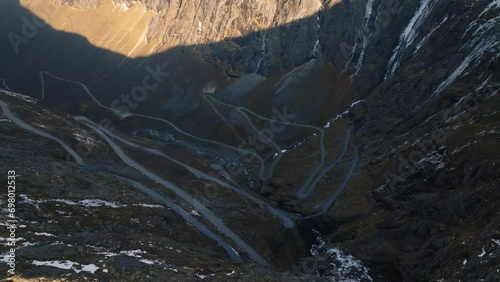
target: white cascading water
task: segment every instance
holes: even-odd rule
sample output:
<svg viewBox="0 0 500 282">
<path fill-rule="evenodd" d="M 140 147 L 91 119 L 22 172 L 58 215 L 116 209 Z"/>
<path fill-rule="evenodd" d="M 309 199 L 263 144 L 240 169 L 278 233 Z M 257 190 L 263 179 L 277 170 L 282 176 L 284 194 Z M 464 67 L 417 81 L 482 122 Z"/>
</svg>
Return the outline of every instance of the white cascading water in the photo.
<svg viewBox="0 0 500 282">
<path fill-rule="evenodd" d="M 373 10 L 373 6 L 374 0 L 368 0 L 366 5 L 365 12 L 364 21 L 365 19 L 365 29 Z"/>
<path fill-rule="evenodd" d="M 257 74 L 263 61 L 265 57 L 266 45 L 266 33 L 263 34 L 261 49 L 261 57 L 256 68 L 255 73 Z"/>
<path fill-rule="evenodd" d="M 320 37 L 321 27 L 321 21 L 320 14 L 321 12 L 324 8 L 323 4 L 321 0 L 318 0 L 319 4 L 319 6 L 316 18 L 317 20 L 317 39 L 311 53 L 312 58 L 316 58 L 320 55 L 321 51 L 321 47 L 319 37 Z"/>
<path fill-rule="evenodd" d="M 316 237 L 316 244 L 313 244 L 310 249 L 310 254 L 318 260 L 318 261 L 323 262 L 326 267 L 320 274 L 318 270 L 317 276 L 325 278 L 331 281 L 342 281 L 346 282 L 365 281 L 371 282 L 374 279 L 369 275 L 369 270 L 362 262 L 338 247 L 332 246 L 327 246 L 328 239 L 318 231 L 313 228 L 313 233 Z"/>
<path fill-rule="evenodd" d="M 413 55 L 416 55 L 421 48 L 434 33 L 436 31 L 448 20 L 448 16 L 447 16 L 438 24 L 439 25 L 435 27 L 418 43 L 417 44 L 413 53 Z"/>
<path fill-rule="evenodd" d="M 500 35 L 499 30 L 494 30 L 499 28 L 500 20 L 500 16 L 487 20 L 484 23 L 480 24 L 481 19 L 486 12 L 495 9 L 500 9 L 500 0 L 493 0 L 478 17 L 475 21 L 473 21 L 465 33 L 468 33 L 472 28 L 477 27 L 474 32 L 470 37 L 468 41 L 460 50 L 461 51 L 465 48 L 471 50 L 464 60 L 460 64 L 436 89 L 431 96 L 430 99 L 434 99 L 440 95 L 444 89 L 445 89 L 457 80 L 472 63 L 472 67 L 477 66 L 481 58 L 487 50 L 498 54 Z M 499 56 L 497 56 L 492 59 L 495 59 Z"/>
<path fill-rule="evenodd" d="M 368 24 L 370 19 L 373 12 L 373 6 L 374 0 L 367 0 L 367 2 L 365 8 L 365 14 L 364 19 L 363 26 L 361 30 L 364 36 L 363 40 L 362 49 L 354 70 L 354 76 L 357 75 L 362 64 L 364 59 L 365 50 L 367 46 L 371 33 L 367 35 L 368 31 Z M 352 54 L 352 55 L 348 62 L 347 61 L 346 68 L 347 68 L 352 61 L 354 59 L 357 47 L 357 43 L 356 41 L 353 47 Z"/>
<path fill-rule="evenodd" d="M 483 16 L 484 15 L 493 9 L 499 9 L 500 7 L 500 0 L 493 0 L 483 11 L 478 17 L 477 19 L 476 19 L 472 22 L 464 33 L 462 37 L 462 39 L 467 35 L 470 30 L 478 25 L 479 20 L 481 20 Z"/>
<path fill-rule="evenodd" d="M 354 75 L 352 76 L 356 76 L 361 68 L 361 66 L 363 62 L 366 48 L 368 44 L 368 42 L 371 36 L 371 33 L 367 34 L 368 30 L 368 23 L 371 17 L 373 10 L 373 0 L 368 0 L 366 8 L 364 20 L 365 20 L 363 30 L 363 34 L 364 32 L 365 36 L 363 40 L 362 49 L 356 65 L 355 68 Z"/>
<path fill-rule="evenodd" d="M 321 51 L 320 49 L 321 47 L 320 48 L 320 43 L 319 39 L 318 39 L 315 44 L 312 51 L 312 57 L 317 58 Z"/>
<path fill-rule="evenodd" d="M 434 6 L 438 0 L 421 0 L 420 5 L 415 14 L 411 19 L 409 23 L 400 35 L 400 39 L 398 44 L 393 51 L 387 67 L 387 71 L 384 79 L 386 80 L 392 77 L 400 65 L 402 56 L 404 52 L 415 40 L 418 35 L 418 31 L 427 18 L 430 14 Z"/>
</svg>

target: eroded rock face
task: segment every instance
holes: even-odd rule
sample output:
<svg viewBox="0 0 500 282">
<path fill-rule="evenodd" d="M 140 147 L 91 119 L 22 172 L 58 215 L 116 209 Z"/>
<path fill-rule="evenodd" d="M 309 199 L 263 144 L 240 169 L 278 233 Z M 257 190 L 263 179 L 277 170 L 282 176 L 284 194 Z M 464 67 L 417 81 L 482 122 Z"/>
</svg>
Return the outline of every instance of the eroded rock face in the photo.
<svg viewBox="0 0 500 282">
<path fill-rule="evenodd" d="M 88 91 L 110 108 L 166 119 L 206 141 L 194 141 L 161 122 L 147 122 L 141 118 L 112 118 L 119 130 L 145 139 L 146 144 L 177 149 L 176 158 L 190 160 L 205 172 L 220 166 L 246 190 L 261 194 L 278 207 L 293 214 L 314 215 L 337 193 L 333 206 L 323 216 L 310 220 L 297 220 L 301 236 L 269 224 L 250 230 L 248 226 L 257 226 L 266 211 L 258 210 L 247 226 L 237 218 L 250 215 L 243 202 L 229 197 L 207 201 L 250 240 L 256 235 L 255 248 L 278 267 L 291 269 L 295 274 L 314 272 L 329 272 L 329 260 L 308 256 L 308 233 L 314 226 L 328 236 L 324 250 L 348 250 L 367 265 L 373 279 L 383 281 L 446 281 L 494 279 L 498 271 L 499 187 L 498 163 L 499 47 L 499 1 L 458 2 L 449 0 L 367 1 L 238 1 L 234 0 L 194 1 L 46 1 L 22 0 L 20 6 L 7 2 L 0 2 L 1 12 L 11 9 L 0 26 L 1 34 L 23 34 L 22 16 L 32 19 L 31 11 L 50 23 L 18 45 L 0 41 L 3 58 L 0 74 L 14 90 L 40 98 L 40 76 L 44 77 L 42 105 L 70 114 L 85 114 L 99 119 L 109 116 L 89 98 Z M 262 157 L 266 169 L 260 176 L 257 159 L 219 148 L 209 141 L 253 149 Z M 287 117 L 287 125 L 265 142 L 258 131 L 272 126 L 257 115 L 274 118 Z M 173 166 L 166 174 L 190 188 L 194 181 Z M 158 83 L 143 95 L 144 78 L 148 76 Z M 228 164 L 244 167 L 243 173 L 232 173 Z M 324 137 L 325 158 L 322 164 L 320 137 Z M 266 273 L 271 281 L 290 276 Z M 188 153 L 207 158 L 206 162 L 196 162 Z M 253 111 L 246 116 L 237 110 L 241 106 Z M 200 248 L 196 246 L 187 250 L 195 257 Z M 315 168 L 329 168 L 318 178 Z M 11 56 L 14 45 L 19 48 L 17 57 Z M 242 277 L 251 280 L 259 270 Z M 102 149 L 109 157 L 111 150 L 103 145 Z M 297 127 L 293 124 L 306 124 L 314 128 Z M 312 191 L 307 183 L 317 184 Z M 273 161 L 280 158 L 273 170 Z"/>
<path fill-rule="evenodd" d="M 317 21 L 314 16 L 322 7 L 321 1 L 238 1 L 228 0 L 206 1 L 120 1 L 105 0 L 101 1 L 48 1 L 41 6 L 39 1 L 20 1 L 26 7 L 57 29 L 80 34 L 98 46 L 128 56 L 149 56 L 179 46 L 194 46 L 220 42 L 227 42 L 223 50 L 217 50 L 217 57 L 226 53 L 231 53 L 242 47 L 248 47 L 238 52 L 252 57 L 251 61 L 245 60 L 240 70 L 247 73 L 258 68 L 261 53 L 267 58 L 268 64 L 275 59 L 286 61 L 289 67 L 299 65 L 308 57 L 313 49 L 318 32 Z M 265 30 L 288 24 L 292 26 L 285 38 L 281 33 L 272 32 L 268 35 Z M 293 25 L 293 22 L 308 19 L 308 24 Z M 283 48 L 292 49 L 291 54 L 282 53 Z M 264 63 L 261 73 L 270 73 Z M 252 35 L 244 41 L 233 40 Z M 276 73 L 276 66 L 271 65 L 272 72 Z M 205 50 L 207 55 L 214 50 Z M 93 23 L 98 18 L 99 24 Z M 233 62 L 225 61 L 229 65 Z"/>
</svg>

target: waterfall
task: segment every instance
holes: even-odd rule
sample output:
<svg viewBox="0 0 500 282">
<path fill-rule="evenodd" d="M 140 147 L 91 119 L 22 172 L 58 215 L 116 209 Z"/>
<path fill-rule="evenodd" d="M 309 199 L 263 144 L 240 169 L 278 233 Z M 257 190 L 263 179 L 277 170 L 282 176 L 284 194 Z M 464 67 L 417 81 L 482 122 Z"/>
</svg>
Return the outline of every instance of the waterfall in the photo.
<svg viewBox="0 0 500 282">
<path fill-rule="evenodd" d="M 435 27 L 416 45 L 413 55 L 416 55 L 421 48 L 433 34 L 436 30 L 440 28 L 448 19 L 448 16 L 447 16 Z"/>
<path fill-rule="evenodd" d="M 466 36 L 471 29 L 478 25 L 479 20 L 481 20 L 483 16 L 491 10 L 496 8 L 496 9 L 500 8 L 500 0 L 493 0 L 482 12 L 477 18 L 477 19 L 472 22 L 464 33 L 462 37 L 462 39 Z"/>
<path fill-rule="evenodd" d="M 471 50 L 467 56 L 460 64 L 448 77 L 448 78 L 441 83 L 432 94 L 430 99 L 434 99 L 439 96 L 441 92 L 457 80 L 473 62 L 473 67 L 477 66 L 478 62 L 484 53 L 491 50 L 493 53 L 498 54 L 500 34 L 498 30 L 499 26 L 500 16 L 490 19 L 481 24 L 477 24 L 484 14 L 484 12 L 477 17 L 479 18 L 470 25 L 478 26 L 467 42 L 460 50 L 461 52 L 465 47 Z M 496 8 L 500 8 L 500 0 L 495 0 L 487 7 L 485 11 L 489 10 L 495 5 Z M 465 34 L 471 30 L 470 26 L 465 32 Z M 498 58 L 498 55 L 493 58 Z"/>
<path fill-rule="evenodd" d="M 261 52 L 261 57 L 256 68 L 255 73 L 257 74 L 260 68 L 261 64 L 265 57 L 266 45 L 266 33 L 263 34 L 261 49 L 260 54 Z"/>
<path fill-rule="evenodd" d="M 373 280 L 369 273 L 369 269 L 363 264 L 363 262 L 349 254 L 337 246 L 329 246 L 328 238 L 315 229 L 312 230 L 316 238 L 316 244 L 313 244 L 310 249 L 310 254 L 320 260 L 327 262 L 321 272 L 318 270 L 316 276 L 325 278 L 328 281 L 336 281 L 353 282 L 358 281 L 372 282 Z"/>
<path fill-rule="evenodd" d="M 363 41 L 362 48 L 361 52 L 356 65 L 355 67 L 355 71 L 353 75 L 354 76 L 356 76 L 358 73 L 360 69 L 364 59 L 365 51 L 368 43 L 369 37 L 370 39 L 371 34 L 368 34 L 364 39 Z"/>
<path fill-rule="evenodd" d="M 320 56 L 321 50 L 320 43 L 319 39 L 318 39 L 315 44 L 312 51 L 312 57 L 317 58 L 319 54 Z"/>
<path fill-rule="evenodd" d="M 414 41 L 418 35 L 418 30 L 425 21 L 431 12 L 437 0 L 421 0 L 420 5 L 416 12 L 400 36 L 399 42 L 393 51 L 387 67 L 387 71 L 384 79 L 386 80 L 392 77 L 400 65 L 402 56 L 404 52 Z"/>
<path fill-rule="evenodd" d="M 367 2 L 365 8 L 365 14 L 364 19 L 363 26 L 360 32 L 364 34 L 361 52 L 354 69 L 354 73 L 353 76 L 356 76 L 360 69 L 364 59 L 365 52 L 371 33 L 368 33 L 368 24 L 373 12 L 373 6 L 374 0 L 367 0 Z M 357 42 L 355 42 L 352 52 L 352 55 L 348 62 L 347 61 L 346 67 L 346 69 L 353 60 L 354 59 L 357 46 Z"/>
<path fill-rule="evenodd" d="M 311 54 L 312 57 L 317 58 L 321 53 L 320 37 L 321 29 L 321 19 L 320 14 L 324 7 L 323 2 L 322 4 L 321 0 L 317 0 L 319 1 L 319 6 L 316 18 L 317 22 L 317 39 L 314 46 L 312 51 Z"/>
<path fill-rule="evenodd" d="M 460 51 L 466 46 L 470 46 L 476 44 L 480 41 L 482 37 L 481 35 L 482 35 L 488 32 L 494 28 L 497 27 L 500 21 L 500 16 L 496 17 L 488 20 L 479 26 L 471 36 L 468 43 L 461 48 Z"/>
<path fill-rule="evenodd" d="M 446 80 L 442 82 L 432 94 L 431 99 L 435 98 L 445 89 L 454 82 L 458 78 L 460 77 L 465 70 L 470 64 L 471 62 L 476 61 L 489 49 L 495 41 L 491 39 L 483 41 L 475 47 L 471 52 L 462 62 L 450 75 Z"/>
<path fill-rule="evenodd" d="M 355 55 L 355 51 L 357 47 L 357 42 L 354 42 L 354 45 L 352 51 L 351 50 L 352 54 L 351 57 L 349 59 L 346 64 L 344 68 L 344 70 L 348 70 L 347 69 L 349 65 L 352 61 L 353 60 Z"/>
</svg>

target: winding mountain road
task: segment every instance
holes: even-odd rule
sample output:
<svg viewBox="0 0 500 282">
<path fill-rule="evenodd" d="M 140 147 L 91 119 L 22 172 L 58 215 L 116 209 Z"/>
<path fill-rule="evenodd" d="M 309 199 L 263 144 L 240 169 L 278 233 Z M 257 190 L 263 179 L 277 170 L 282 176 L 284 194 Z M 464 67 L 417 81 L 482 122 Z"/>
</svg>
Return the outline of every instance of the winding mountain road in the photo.
<svg viewBox="0 0 500 282">
<path fill-rule="evenodd" d="M 40 75 L 42 82 L 42 93 L 40 101 L 45 98 L 45 93 L 44 86 L 45 84 L 43 74 L 47 75 L 59 80 L 76 84 L 81 86 L 84 90 L 91 98 L 96 104 L 105 109 L 110 111 L 116 115 L 121 117 L 125 117 L 133 116 L 145 118 L 162 122 L 167 124 L 175 130 L 183 135 L 194 139 L 198 141 L 209 143 L 232 150 L 233 151 L 237 152 L 243 156 L 247 155 L 251 155 L 255 157 L 260 163 L 259 178 L 263 179 L 265 163 L 263 159 L 252 151 L 229 145 L 219 142 L 211 140 L 198 137 L 183 130 L 176 126 L 175 124 L 168 120 L 150 116 L 128 112 L 121 111 L 108 107 L 104 105 L 93 95 L 85 84 L 75 81 L 61 78 L 46 71 L 41 71 Z"/>
<path fill-rule="evenodd" d="M 150 188 L 142 184 L 127 178 L 116 176 L 121 179 L 126 181 L 138 189 L 152 198 L 160 201 L 170 208 L 189 223 L 201 233 L 207 237 L 217 242 L 221 247 L 225 249 L 231 259 L 238 262 L 244 262 L 237 251 L 232 247 L 224 241 L 224 240 L 214 233 L 206 226 L 185 210 L 170 200 L 164 197 Z"/>
<path fill-rule="evenodd" d="M 296 193 L 296 196 L 301 199 L 303 199 L 307 198 L 313 193 L 317 186 L 320 180 L 332 169 L 344 158 L 345 154 L 347 151 L 350 140 L 351 134 L 351 126 L 347 126 L 343 150 L 335 162 L 325 168 L 319 173 L 311 185 L 305 186 Z"/>
<path fill-rule="evenodd" d="M 82 158 L 72 149 L 65 143 L 59 139 L 43 131 L 33 127 L 23 121 L 14 115 L 7 104 L 0 100 L 0 106 L 6 116 L 13 122 L 20 127 L 35 134 L 46 138 L 56 142 L 62 146 L 75 160 L 78 164 L 82 166 L 86 166 L 86 165 Z"/>
<path fill-rule="evenodd" d="M 358 145 L 354 143 L 354 152 L 352 161 L 349 170 L 346 175 L 343 181 L 332 197 L 320 206 L 321 211 L 319 213 L 304 217 L 304 219 L 309 219 L 325 215 L 329 210 L 333 204 L 340 196 L 350 181 L 357 165 L 359 161 L 359 154 Z"/>
<path fill-rule="evenodd" d="M 335 162 L 327 167 L 323 168 L 326 156 L 324 141 L 325 135 L 324 130 L 328 127 L 322 128 L 314 126 L 276 120 L 264 117 L 244 107 L 229 104 L 218 100 L 210 95 L 203 96 L 216 111 L 211 102 L 215 102 L 232 108 L 241 114 L 249 123 L 251 127 L 269 141 L 277 152 L 266 176 L 264 175 L 265 167 L 265 161 L 255 152 L 215 141 L 196 136 L 181 129 L 169 120 L 140 114 L 119 111 L 104 105 L 94 96 L 85 84 L 56 76 L 46 71 L 39 72 L 42 85 L 41 97 L 40 101 L 45 98 L 45 75 L 49 76 L 58 80 L 73 83 L 81 86 L 93 101 L 100 107 L 110 111 L 116 115 L 125 118 L 133 116 L 155 120 L 166 123 L 172 128 L 183 135 L 198 141 L 213 144 L 237 152 L 243 156 L 251 155 L 260 162 L 258 175 L 260 180 L 267 180 L 272 178 L 274 169 L 281 159 L 283 153 L 279 145 L 261 133 L 249 117 L 251 115 L 266 121 L 316 130 L 320 137 L 320 161 L 314 172 L 310 174 L 308 178 L 295 195 L 300 199 L 306 199 L 313 193 L 320 180 L 334 167 L 342 160 L 345 154 L 350 140 L 351 128 L 347 128 L 343 151 Z M 164 158 L 185 168 L 197 178 L 213 182 L 234 191 L 265 209 L 282 221 L 284 226 L 292 229 L 295 225 L 292 219 L 284 212 L 274 208 L 244 190 L 218 179 L 170 157 L 157 150 L 143 147 L 123 139 L 104 129 L 84 117 L 77 117 L 76 119 L 83 122 L 110 141 L 108 135 L 128 145 Z M 179 193 L 192 205 L 198 205 L 198 210 L 205 210 L 207 218 L 212 218 L 214 225 L 222 222 L 215 217 L 207 209 L 203 207 L 194 199 L 189 199 L 190 196 L 177 187 L 178 190 L 174 189 L 175 185 L 162 179 L 129 158 L 116 144 L 112 143 L 115 151 L 125 163 L 137 169 L 150 178 Z M 226 227 L 224 228 L 226 235 L 238 243 L 239 247 L 245 250 L 258 263 L 265 265 L 268 264 L 234 233 Z M 344 182 L 333 197 L 321 206 L 325 213 L 331 205 L 345 188 L 350 179 L 355 168 L 356 161 L 346 178 Z M 83 164 L 83 160 L 70 148 L 57 138 L 52 137 L 67 150 L 78 162 Z M 355 159 L 359 158 L 355 152 Z M 1 79 L 5 87 L 5 81 Z M 336 119 L 328 123 L 334 122 Z"/>
<path fill-rule="evenodd" d="M 293 228 L 295 225 L 293 221 L 283 212 L 276 209 L 270 206 L 261 200 L 239 187 L 233 186 L 217 178 L 207 174 L 195 168 L 177 160 L 165 154 L 158 150 L 144 147 L 129 141 L 98 125 L 96 123 L 85 117 L 78 117 L 78 121 L 83 121 L 91 124 L 97 127 L 103 132 L 109 136 L 131 147 L 136 148 L 154 155 L 168 160 L 186 169 L 198 179 L 210 181 L 235 192 L 247 199 L 255 203 L 260 207 L 271 213 L 272 215 L 281 220 L 286 228 Z"/>
<path fill-rule="evenodd" d="M 222 221 L 203 205 L 192 196 L 187 193 L 182 189 L 170 182 L 165 180 L 141 165 L 130 157 L 95 124 L 86 117 L 79 116 L 74 118 L 86 125 L 102 137 L 122 160 L 126 164 L 142 173 L 146 177 L 160 184 L 175 194 L 186 202 L 190 204 L 193 208 L 197 210 L 222 233 L 229 238 L 233 240 L 235 244 L 249 255 L 257 264 L 269 267 L 269 264 L 251 247 L 229 228 Z"/>
<path fill-rule="evenodd" d="M 7 86 L 5 79 L 0 77 L 0 81 L 2 81 L 2 85 L 6 88 L 4 89 L 11 92 L 15 92 Z"/>
<path fill-rule="evenodd" d="M 210 99 L 222 105 L 230 107 L 234 109 L 238 112 L 243 115 L 253 129 L 266 139 L 271 143 L 276 150 L 276 156 L 271 166 L 269 171 L 269 175 L 266 179 L 271 179 L 273 175 L 274 169 L 280 160 L 283 154 L 282 152 L 282 148 L 269 138 L 260 132 L 248 116 L 248 114 L 252 115 L 260 119 L 271 122 L 280 123 L 286 125 L 312 129 L 316 131 L 320 134 L 320 152 L 321 156 L 320 163 L 315 171 L 305 183 L 304 187 L 308 186 L 310 182 L 319 171 L 324 164 L 324 162 L 326 155 L 324 144 L 324 130 L 321 128 L 309 125 L 300 124 L 277 120 L 264 117 L 244 107 L 238 106 L 223 102 L 210 95 L 204 95 L 203 98 L 207 100 Z"/>
</svg>

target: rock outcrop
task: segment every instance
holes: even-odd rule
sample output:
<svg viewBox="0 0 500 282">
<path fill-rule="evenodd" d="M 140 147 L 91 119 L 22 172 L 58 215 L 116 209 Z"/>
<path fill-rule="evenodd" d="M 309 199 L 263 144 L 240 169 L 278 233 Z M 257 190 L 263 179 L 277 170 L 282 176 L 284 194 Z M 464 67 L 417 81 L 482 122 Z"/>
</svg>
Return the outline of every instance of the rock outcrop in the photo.
<svg viewBox="0 0 500 282">
<path fill-rule="evenodd" d="M 84 142 L 94 150 L 83 158 L 102 171 L 92 183 L 73 179 L 81 167 L 64 168 L 67 179 L 50 187 L 87 187 L 90 194 L 112 182 L 110 191 L 124 184 L 113 176 L 129 170 L 104 141 L 90 141 L 85 125 L 67 118 L 65 114 L 109 121 L 123 138 L 149 148 L 158 148 L 200 172 L 226 179 L 270 207 L 254 201 L 247 210 L 249 197 L 234 192 L 212 195 L 213 181 L 192 176 L 193 169 L 143 156 L 136 147 L 126 147 L 130 157 L 198 198 L 271 265 L 286 274 L 238 265 L 238 279 L 266 278 L 270 281 L 311 281 L 316 274 L 334 279 L 345 277 L 379 281 L 495 281 L 500 263 L 499 161 L 500 19 L 499 0 L 461 1 L 444 0 L 248 1 L 229 0 L 167 1 L 145 0 L 45 1 L 25 0 L 0 2 L 0 33 L 8 39 L 0 42 L 2 88 L 40 99 L 35 107 L 1 94 L 32 125 L 48 123 L 51 131 L 75 147 Z M 126 222 L 126 228 L 104 226 L 125 220 L 117 212 L 109 219 L 99 212 L 94 219 L 100 224 L 84 228 L 73 225 L 65 234 L 58 225 L 54 229 L 67 244 L 78 244 L 68 239 L 73 232 L 86 241 L 118 249 L 129 243 L 111 244 L 107 238 L 133 229 L 131 240 L 149 232 L 152 240 L 177 245 L 184 256 L 154 254 L 157 261 L 174 260 L 177 266 L 189 264 L 179 276 L 196 277 L 195 268 L 218 269 L 217 275 L 231 272 L 233 266 L 221 247 L 202 248 L 210 240 L 188 229 L 175 214 L 147 210 L 137 222 Z M 44 188 L 51 179 L 51 169 L 42 163 L 65 164 L 63 151 L 50 147 L 36 163 L 44 168 L 44 182 L 30 178 L 26 184 L 36 183 L 32 196 L 56 198 Z M 127 267 L 142 270 L 145 266 L 127 258 L 110 261 L 115 277 L 123 277 Z M 26 201 L 24 220 L 58 217 L 49 204 L 44 216 Z M 270 209 L 283 210 L 297 225 L 289 229 L 269 214 Z M 94 254 L 78 247 L 54 251 L 91 261 Z M 11 136 L 31 136 L 9 126 L 3 127 L 2 142 L 12 142 Z M 17 144 L 11 151 L 23 156 L 16 164 L 21 167 L 31 159 L 21 151 L 29 144 Z M 26 261 L 38 259 L 39 247 L 21 253 Z M 244 261 L 256 261 L 256 256 L 240 245 Z M 136 171 L 133 179 L 147 185 L 157 185 Z M 130 198 L 112 192 L 106 201 L 123 201 Z M 359 265 L 355 270 L 345 269 L 345 250 L 363 263 L 347 256 L 348 265 Z M 90 195 L 65 189 L 72 198 L 84 198 Z M 145 196 L 129 187 L 126 195 L 140 199 Z M 77 128 L 79 138 L 64 137 L 71 128 Z M 164 194 L 180 202 L 183 209 L 191 208 L 172 194 Z M 165 276 L 157 266 L 148 275 Z M 328 238 L 316 243 L 318 230 Z M 77 223 L 85 225 L 90 219 L 78 216 Z M 140 278 L 144 270 L 133 272 Z"/>
</svg>

